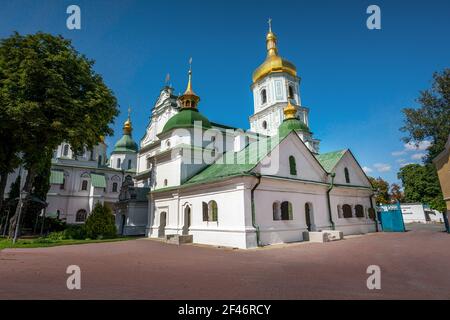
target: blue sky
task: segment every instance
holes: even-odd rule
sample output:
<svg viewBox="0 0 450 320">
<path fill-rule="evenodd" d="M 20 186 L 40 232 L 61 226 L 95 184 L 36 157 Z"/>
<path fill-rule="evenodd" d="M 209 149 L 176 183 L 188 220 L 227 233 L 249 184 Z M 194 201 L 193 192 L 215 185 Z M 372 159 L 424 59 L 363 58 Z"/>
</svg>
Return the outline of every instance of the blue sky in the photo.
<svg viewBox="0 0 450 320">
<path fill-rule="evenodd" d="M 193 58 L 194 89 L 201 98 L 200 109 L 210 120 L 247 129 L 249 116 L 254 112 L 250 88 L 252 71 L 265 59 L 265 38 L 268 17 L 273 18 L 273 30 L 277 35 L 280 54 L 296 64 L 301 81 L 302 103 L 310 109 L 310 126 L 316 138 L 321 139 L 321 153 L 349 147 L 362 165 L 373 170 L 367 174 L 395 181 L 400 163 L 419 162 L 420 151 L 405 147 L 401 140 L 402 108 L 416 105 L 415 100 L 420 90 L 430 87 L 433 72 L 450 66 L 450 1 L 358 1 L 354 0 L 340 1 L 233 1 L 126 1 L 0 0 L 0 38 L 7 37 L 15 30 L 21 33 L 48 32 L 70 38 L 77 49 L 96 62 L 95 68 L 114 92 L 121 107 L 121 114 L 114 124 L 115 136 L 106 139 L 111 147 L 121 134 L 121 129 L 129 104 L 133 109 L 134 136 L 137 141 L 142 137 L 153 105 L 168 73 L 177 93 L 185 90 L 189 56 Z M 82 30 L 68 30 L 66 26 L 66 8 L 73 3 L 81 7 Z M 382 30 L 368 30 L 366 26 L 366 7 L 376 3 L 381 9 Z"/>
</svg>

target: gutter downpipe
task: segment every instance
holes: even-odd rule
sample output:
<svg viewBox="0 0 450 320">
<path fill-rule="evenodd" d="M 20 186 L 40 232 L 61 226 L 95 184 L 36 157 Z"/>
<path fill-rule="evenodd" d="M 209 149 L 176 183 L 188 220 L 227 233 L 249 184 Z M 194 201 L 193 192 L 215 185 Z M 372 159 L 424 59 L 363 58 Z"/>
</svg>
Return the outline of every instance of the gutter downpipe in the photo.
<svg viewBox="0 0 450 320">
<path fill-rule="evenodd" d="M 331 225 L 332 230 L 335 230 L 335 224 L 332 217 L 331 206 L 330 197 L 330 193 L 334 186 L 334 183 L 335 173 L 331 172 L 333 173 L 328 174 L 331 176 L 331 182 L 327 190 L 327 198 L 328 210 L 329 218 Z"/>
<path fill-rule="evenodd" d="M 261 181 L 261 175 L 257 173 L 254 175 L 258 180 L 257 182 L 251 190 L 251 200 L 252 220 L 252 225 L 255 229 L 256 231 L 257 245 L 258 247 L 261 246 L 260 243 L 260 232 L 259 227 L 260 226 L 256 225 L 256 218 L 255 207 L 254 192 L 257 187 L 258 187 Z"/>
</svg>

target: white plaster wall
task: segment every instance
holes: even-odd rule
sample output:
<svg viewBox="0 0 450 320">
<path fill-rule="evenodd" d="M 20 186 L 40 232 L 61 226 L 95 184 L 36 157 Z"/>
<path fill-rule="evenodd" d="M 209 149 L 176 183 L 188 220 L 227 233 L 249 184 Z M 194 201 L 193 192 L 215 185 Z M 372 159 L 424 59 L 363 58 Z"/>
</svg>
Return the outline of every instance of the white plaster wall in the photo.
<svg viewBox="0 0 450 320">
<path fill-rule="evenodd" d="M 168 213 L 167 219 L 166 234 L 181 234 L 184 224 L 184 209 L 187 205 L 191 207 L 191 225 L 188 233 L 193 235 L 193 242 L 198 243 L 243 248 L 256 245 L 254 229 L 251 224 L 251 213 L 249 200 L 245 193 L 249 191 L 241 184 L 231 183 L 230 185 L 213 187 L 198 193 L 177 195 L 172 199 L 165 198 L 159 199 L 155 199 L 155 215 L 150 237 L 157 237 L 157 233 L 160 221 L 160 213 L 164 211 Z M 216 200 L 218 208 L 218 222 L 203 221 L 202 203 L 211 201 Z"/>
<path fill-rule="evenodd" d="M 336 175 L 334 180 L 335 184 L 352 185 L 356 185 L 360 186 L 371 187 L 370 183 L 362 170 L 356 161 L 350 153 L 351 152 L 346 152 L 336 166 L 333 171 Z M 348 168 L 350 180 L 350 183 L 347 183 L 345 179 L 345 173 L 344 175 L 345 168 Z"/>
<path fill-rule="evenodd" d="M 370 190 L 365 190 L 353 189 L 342 187 L 335 187 L 330 193 L 330 201 L 333 219 L 336 230 L 343 231 L 344 235 L 363 234 L 376 231 L 375 222 L 368 217 L 368 209 L 371 208 L 370 201 L 370 197 L 372 193 Z M 352 218 L 344 218 L 338 211 L 338 204 L 341 208 L 345 204 L 349 204 L 352 208 Z M 355 206 L 359 204 L 363 206 L 364 210 L 364 218 L 359 218 L 355 216 Z"/>
<path fill-rule="evenodd" d="M 135 169 L 137 166 L 137 154 L 135 153 L 113 153 L 110 158 L 109 167 L 119 170 L 128 170 Z M 117 159 L 121 159 L 120 163 L 120 167 L 117 167 Z M 128 167 L 128 163 L 130 159 L 131 161 L 131 168 Z"/>
<path fill-rule="evenodd" d="M 260 229 L 261 235 L 261 241 L 263 245 L 278 243 L 303 241 L 302 232 L 307 231 L 305 211 L 305 204 L 309 202 L 312 214 L 312 226 L 313 230 L 318 230 L 327 229 L 330 225 L 327 215 L 326 198 L 326 187 L 283 180 L 277 180 L 263 177 L 260 186 L 255 190 L 255 196 L 256 222 Z M 292 205 L 293 213 L 293 220 L 273 220 L 273 203 L 277 202 L 281 203 L 288 200 Z"/>
<path fill-rule="evenodd" d="M 401 205 L 402 214 L 404 222 L 407 223 L 416 222 L 427 223 L 424 209 L 422 204 L 403 204 L 405 205 Z"/>
</svg>

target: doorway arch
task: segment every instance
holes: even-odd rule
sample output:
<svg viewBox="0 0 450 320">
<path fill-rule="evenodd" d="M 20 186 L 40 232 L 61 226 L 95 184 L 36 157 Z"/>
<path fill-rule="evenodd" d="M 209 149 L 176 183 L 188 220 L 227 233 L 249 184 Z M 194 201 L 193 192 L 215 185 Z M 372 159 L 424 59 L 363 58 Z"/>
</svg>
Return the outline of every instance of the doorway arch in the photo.
<svg viewBox="0 0 450 320">
<path fill-rule="evenodd" d="M 307 202 L 306 204 L 305 202 L 305 218 L 306 224 L 308 231 L 315 231 L 314 218 L 313 211 L 313 207 L 311 203 Z"/>
<path fill-rule="evenodd" d="M 165 212 L 161 212 L 160 215 L 160 222 L 158 232 L 158 237 L 162 238 L 163 237 L 165 236 L 165 229 L 166 225 L 167 213 Z"/>
<path fill-rule="evenodd" d="M 191 208 L 188 204 L 184 209 L 184 220 L 182 232 L 183 235 L 188 235 L 189 233 L 189 228 L 191 225 Z"/>
</svg>

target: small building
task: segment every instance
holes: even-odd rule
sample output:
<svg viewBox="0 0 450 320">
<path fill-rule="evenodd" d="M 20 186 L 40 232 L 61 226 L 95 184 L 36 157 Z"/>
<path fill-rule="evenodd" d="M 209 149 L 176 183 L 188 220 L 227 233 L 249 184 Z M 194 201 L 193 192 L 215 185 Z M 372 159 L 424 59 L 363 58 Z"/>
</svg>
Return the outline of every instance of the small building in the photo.
<svg viewBox="0 0 450 320">
<path fill-rule="evenodd" d="M 401 205 L 402 214 L 404 223 L 411 223 L 415 222 L 424 223 L 437 222 L 442 223 L 444 222 L 442 213 L 438 212 L 440 211 L 430 209 L 430 207 L 421 203 L 406 203 Z"/>
</svg>

